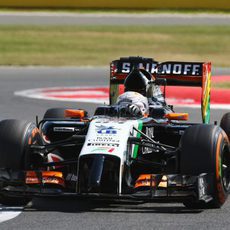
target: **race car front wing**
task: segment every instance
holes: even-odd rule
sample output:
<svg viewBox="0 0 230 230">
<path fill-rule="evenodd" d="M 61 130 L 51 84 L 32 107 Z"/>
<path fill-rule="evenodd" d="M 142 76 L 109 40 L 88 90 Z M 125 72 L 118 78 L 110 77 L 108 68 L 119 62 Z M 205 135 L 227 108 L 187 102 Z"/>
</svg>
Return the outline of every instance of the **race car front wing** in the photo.
<svg viewBox="0 0 230 230">
<path fill-rule="evenodd" d="M 197 176 L 181 175 L 177 174 L 169 175 L 152 175 L 152 179 L 143 181 L 136 182 L 135 186 L 131 189 L 129 193 L 116 194 L 100 193 L 77 193 L 66 188 L 66 184 L 71 183 L 62 179 L 61 178 L 61 174 L 58 172 L 51 174 L 52 173 L 37 172 L 33 171 L 34 174 L 30 171 L 30 173 L 26 172 L 16 172 L 1 170 L 0 175 L 0 194 L 14 197 L 26 197 L 30 198 L 35 197 L 83 197 L 87 197 L 107 199 L 125 199 L 142 200 L 150 202 L 182 202 L 189 199 L 197 201 L 201 201 L 208 202 L 212 200 L 211 192 L 209 188 L 209 184 L 212 183 L 210 174 L 204 173 Z M 77 185 L 77 179 L 75 175 L 68 175 L 68 178 L 75 178 L 75 185 Z M 28 175 L 37 175 L 33 178 L 28 179 Z"/>
</svg>

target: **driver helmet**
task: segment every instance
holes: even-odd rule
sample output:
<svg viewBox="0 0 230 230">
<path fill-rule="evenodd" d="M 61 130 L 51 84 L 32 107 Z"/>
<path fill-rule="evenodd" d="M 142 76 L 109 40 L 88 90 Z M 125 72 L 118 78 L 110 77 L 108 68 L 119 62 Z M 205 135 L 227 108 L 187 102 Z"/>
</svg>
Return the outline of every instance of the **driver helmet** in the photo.
<svg viewBox="0 0 230 230">
<path fill-rule="evenodd" d="M 126 107 L 130 105 L 134 105 L 138 107 L 142 115 L 143 116 L 148 115 L 149 111 L 149 107 L 147 98 L 141 94 L 137 92 L 132 91 L 128 91 L 120 95 L 117 99 L 117 104 L 122 107 Z"/>
<path fill-rule="evenodd" d="M 135 68 L 128 74 L 124 82 L 124 88 L 125 86 L 124 92 L 131 91 L 137 92 L 143 95 L 143 96 L 147 96 L 148 86 L 149 88 L 149 83 L 151 80 L 151 74 L 146 71 L 147 70 Z"/>
</svg>

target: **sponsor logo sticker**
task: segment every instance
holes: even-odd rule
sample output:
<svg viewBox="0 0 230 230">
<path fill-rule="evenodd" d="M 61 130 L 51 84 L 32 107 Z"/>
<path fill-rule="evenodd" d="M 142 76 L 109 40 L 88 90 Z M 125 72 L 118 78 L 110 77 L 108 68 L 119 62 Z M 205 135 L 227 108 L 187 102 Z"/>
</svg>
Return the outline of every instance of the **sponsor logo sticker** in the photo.
<svg viewBox="0 0 230 230">
<path fill-rule="evenodd" d="M 109 127 L 101 125 L 102 126 L 96 126 L 96 130 L 98 134 L 117 134 L 117 129 L 112 126 L 109 126 Z"/>
<path fill-rule="evenodd" d="M 112 153 L 115 149 L 116 148 L 106 147 L 99 147 L 97 148 L 92 150 L 92 152 L 101 152 Z"/>
</svg>

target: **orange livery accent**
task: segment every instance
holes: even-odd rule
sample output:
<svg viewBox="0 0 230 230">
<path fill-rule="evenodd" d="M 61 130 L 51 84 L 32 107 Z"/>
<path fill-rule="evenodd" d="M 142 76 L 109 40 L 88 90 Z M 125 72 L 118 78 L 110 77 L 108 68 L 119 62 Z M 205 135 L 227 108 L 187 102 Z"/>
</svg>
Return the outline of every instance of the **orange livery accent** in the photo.
<svg viewBox="0 0 230 230">
<path fill-rule="evenodd" d="M 136 181 L 135 186 L 135 188 L 146 187 L 153 187 L 166 188 L 167 186 L 167 176 L 163 175 L 159 184 L 159 182 L 157 183 L 156 179 L 156 175 L 152 174 L 141 174 Z"/>
<path fill-rule="evenodd" d="M 27 171 L 26 173 L 25 182 L 27 185 L 44 184 L 54 184 L 59 185 L 63 187 L 65 187 L 65 183 L 62 172 L 52 171 L 45 171 L 41 172 L 37 171 Z"/>
<path fill-rule="evenodd" d="M 135 188 L 142 187 L 150 187 L 152 184 L 152 187 L 156 185 L 155 184 L 154 179 L 153 179 L 151 174 L 143 174 L 139 176 L 135 184 Z"/>
<path fill-rule="evenodd" d="M 165 115 L 165 118 L 168 118 L 170 120 L 188 120 L 189 117 L 188 113 L 169 113 Z"/>
<path fill-rule="evenodd" d="M 38 128 L 34 128 L 31 132 L 29 137 L 28 139 L 28 143 L 29 145 L 34 144 L 35 141 L 36 143 L 36 138 L 35 138 L 37 134 L 38 136 L 40 132 Z"/>
<path fill-rule="evenodd" d="M 68 109 L 66 110 L 65 111 L 65 117 L 76 118 L 78 118 L 83 119 L 85 116 L 85 111 L 83 110 L 76 110 L 72 109 Z"/>
</svg>

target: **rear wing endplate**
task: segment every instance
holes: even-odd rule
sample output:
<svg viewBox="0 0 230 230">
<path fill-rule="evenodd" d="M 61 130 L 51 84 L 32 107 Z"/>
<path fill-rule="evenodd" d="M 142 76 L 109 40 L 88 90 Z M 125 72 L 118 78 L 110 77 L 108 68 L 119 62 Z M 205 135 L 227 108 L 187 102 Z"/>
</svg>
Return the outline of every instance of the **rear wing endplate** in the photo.
<svg viewBox="0 0 230 230">
<path fill-rule="evenodd" d="M 125 79 L 134 66 L 144 69 L 151 73 L 153 77 L 160 79 L 167 79 L 167 85 L 177 86 L 181 86 L 202 87 L 201 100 L 201 105 L 202 117 L 203 123 L 209 123 L 210 119 L 210 100 L 211 78 L 211 63 L 197 62 L 163 62 L 161 63 L 157 62 L 151 58 L 135 57 L 127 57 L 112 61 L 110 65 L 110 104 L 114 104 L 121 92 L 121 86 L 123 86 Z"/>
</svg>

